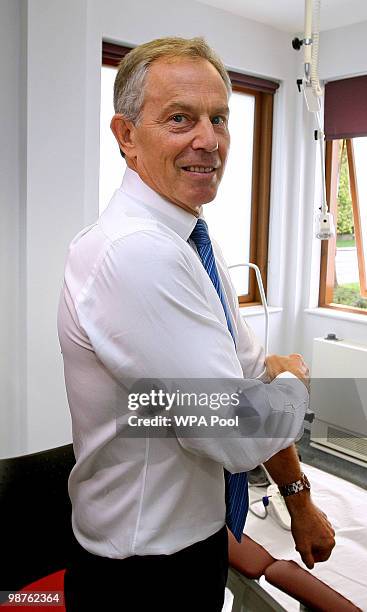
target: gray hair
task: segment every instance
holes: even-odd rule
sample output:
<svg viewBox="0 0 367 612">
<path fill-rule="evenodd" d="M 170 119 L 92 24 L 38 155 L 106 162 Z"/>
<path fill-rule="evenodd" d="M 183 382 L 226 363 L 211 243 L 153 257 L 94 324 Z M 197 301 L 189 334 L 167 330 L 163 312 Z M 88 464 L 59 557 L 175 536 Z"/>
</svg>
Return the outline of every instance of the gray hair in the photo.
<svg viewBox="0 0 367 612">
<path fill-rule="evenodd" d="M 176 37 L 164 37 L 138 46 L 128 53 L 120 62 L 114 85 L 114 103 L 115 113 L 121 114 L 128 120 L 135 124 L 139 122 L 144 99 L 146 77 L 150 66 L 155 60 L 164 57 L 172 58 L 183 57 L 194 59 L 206 59 L 216 68 L 224 83 L 229 96 L 232 90 L 230 79 L 223 62 L 202 37 L 187 39 Z"/>
</svg>

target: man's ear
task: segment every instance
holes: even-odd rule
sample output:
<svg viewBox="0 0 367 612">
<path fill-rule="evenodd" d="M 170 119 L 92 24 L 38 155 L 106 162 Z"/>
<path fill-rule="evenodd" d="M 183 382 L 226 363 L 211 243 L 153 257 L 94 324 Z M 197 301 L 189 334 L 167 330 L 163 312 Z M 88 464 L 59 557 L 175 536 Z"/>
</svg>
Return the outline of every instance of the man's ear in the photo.
<svg viewBox="0 0 367 612">
<path fill-rule="evenodd" d="M 130 121 L 126 120 L 123 115 L 119 114 L 115 114 L 112 118 L 110 126 L 113 133 L 118 143 L 120 148 L 123 152 L 127 158 L 135 158 L 135 143 L 134 134 L 135 128 L 134 124 Z"/>
</svg>

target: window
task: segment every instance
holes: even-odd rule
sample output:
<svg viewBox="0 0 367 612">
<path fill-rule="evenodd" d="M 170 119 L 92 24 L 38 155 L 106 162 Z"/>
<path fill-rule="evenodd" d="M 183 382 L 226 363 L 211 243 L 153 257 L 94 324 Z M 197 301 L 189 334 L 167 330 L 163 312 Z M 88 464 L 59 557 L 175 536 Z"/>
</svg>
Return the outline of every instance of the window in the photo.
<svg viewBox="0 0 367 612">
<path fill-rule="evenodd" d="M 279 84 L 273 82 L 229 71 L 234 94 L 230 97 L 230 118 L 231 146 L 226 169 L 215 201 L 206 205 L 204 211 L 212 235 L 218 242 L 229 266 L 251 262 L 257 264 L 260 268 L 265 289 L 266 284 L 269 214 L 273 97 Z M 100 174 L 100 213 L 104 209 L 116 188 L 121 182 L 125 165 L 109 127 L 110 121 L 113 114 L 113 84 L 119 60 L 131 49 L 104 41 L 102 53 L 101 92 L 101 116 L 100 135 L 101 151 Z M 231 269 L 231 275 L 241 305 L 251 305 L 261 302 L 254 273 L 244 266 Z"/>
<path fill-rule="evenodd" d="M 326 167 L 327 197 L 336 227 L 336 238 L 328 241 L 323 241 L 321 249 L 321 267 L 319 305 L 324 307 L 367 314 L 367 285 L 366 278 L 367 234 L 367 176 L 365 170 L 367 155 L 367 110 L 365 103 L 367 88 L 367 77 L 358 77 L 329 83 L 326 87 L 325 106 L 325 133 L 328 140 L 326 147 Z"/>
</svg>

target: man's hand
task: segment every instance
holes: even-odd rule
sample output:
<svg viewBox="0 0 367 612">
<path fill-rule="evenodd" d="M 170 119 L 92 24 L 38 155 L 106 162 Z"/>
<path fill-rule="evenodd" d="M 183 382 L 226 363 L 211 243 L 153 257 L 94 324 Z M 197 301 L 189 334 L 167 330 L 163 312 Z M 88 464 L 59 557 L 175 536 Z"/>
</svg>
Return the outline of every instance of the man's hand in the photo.
<svg viewBox="0 0 367 612">
<path fill-rule="evenodd" d="M 291 527 L 292 533 L 295 543 L 295 547 L 308 569 L 312 569 L 316 562 L 326 561 L 330 556 L 335 544 L 335 532 L 327 517 L 311 500 L 308 492 L 302 492 L 285 498 L 287 506 L 291 516 Z M 301 504 L 301 496 L 305 498 Z"/>
<path fill-rule="evenodd" d="M 310 490 L 304 490 L 295 494 L 283 497 L 291 518 L 291 529 L 296 548 L 306 566 L 310 569 L 314 568 L 314 563 L 327 560 L 335 545 L 335 533 L 325 514 L 312 502 Z M 293 445 L 280 451 L 263 464 L 275 482 L 279 485 L 284 485 L 298 480 L 302 472 L 295 446 Z"/>
<path fill-rule="evenodd" d="M 291 354 L 287 356 L 282 356 L 273 354 L 266 357 L 265 361 L 268 377 L 272 380 L 282 372 L 289 371 L 299 378 L 309 390 L 309 369 L 307 365 L 304 361 L 302 355 L 298 354 Z"/>
</svg>

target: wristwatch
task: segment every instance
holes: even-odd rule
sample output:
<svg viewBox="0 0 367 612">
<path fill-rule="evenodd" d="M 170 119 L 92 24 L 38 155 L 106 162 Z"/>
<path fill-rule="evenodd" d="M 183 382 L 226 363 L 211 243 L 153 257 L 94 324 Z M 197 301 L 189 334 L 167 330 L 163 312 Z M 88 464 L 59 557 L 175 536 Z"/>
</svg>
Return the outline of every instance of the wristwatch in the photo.
<svg viewBox="0 0 367 612">
<path fill-rule="evenodd" d="M 284 485 L 278 485 L 279 493 L 284 497 L 298 493 L 303 490 L 310 490 L 311 486 L 307 477 L 303 472 L 300 479 L 294 482 Z"/>
</svg>

